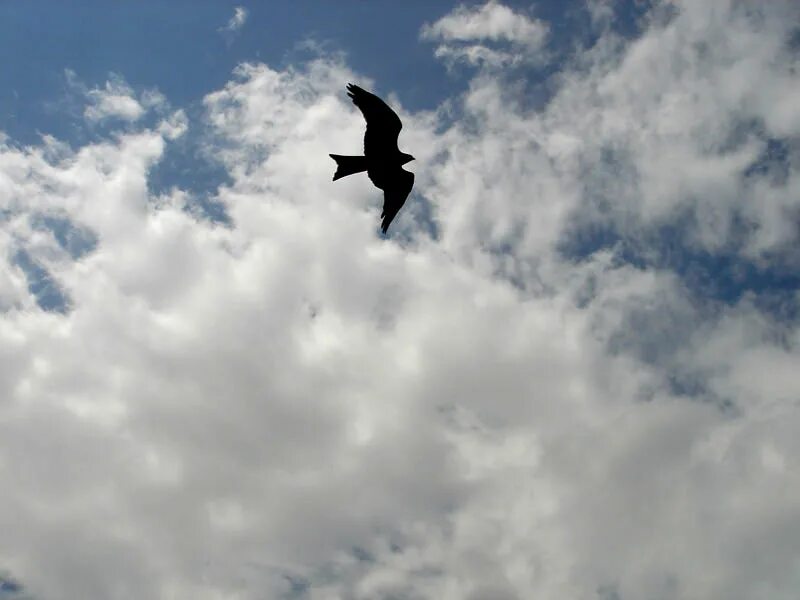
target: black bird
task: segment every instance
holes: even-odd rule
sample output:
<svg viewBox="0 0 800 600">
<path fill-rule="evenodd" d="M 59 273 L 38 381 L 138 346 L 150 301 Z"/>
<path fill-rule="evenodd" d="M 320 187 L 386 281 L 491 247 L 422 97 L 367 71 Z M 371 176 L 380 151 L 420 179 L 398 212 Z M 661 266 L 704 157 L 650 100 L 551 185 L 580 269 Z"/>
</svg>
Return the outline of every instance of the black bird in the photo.
<svg viewBox="0 0 800 600">
<path fill-rule="evenodd" d="M 347 84 L 348 95 L 362 112 L 367 124 L 364 140 L 364 156 L 346 156 L 330 154 L 338 165 L 332 181 L 356 173 L 366 171 L 369 178 L 376 187 L 384 191 L 384 200 L 381 229 L 385 234 L 391 222 L 403 205 L 414 184 L 414 174 L 403 169 L 403 165 L 415 158 L 399 150 L 397 143 L 402 124 L 398 116 L 383 100 L 355 85 Z"/>
</svg>

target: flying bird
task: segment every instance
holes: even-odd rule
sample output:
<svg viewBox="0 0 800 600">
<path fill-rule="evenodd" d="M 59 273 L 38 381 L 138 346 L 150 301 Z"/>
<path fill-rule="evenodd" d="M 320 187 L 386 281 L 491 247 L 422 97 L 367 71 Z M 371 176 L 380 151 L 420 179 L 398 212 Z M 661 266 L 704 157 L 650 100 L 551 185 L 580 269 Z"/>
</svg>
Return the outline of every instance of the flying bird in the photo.
<svg viewBox="0 0 800 600">
<path fill-rule="evenodd" d="M 348 95 L 362 113 L 366 121 L 366 130 L 364 138 L 364 156 L 348 156 L 329 154 L 337 162 L 337 169 L 333 177 L 333 181 L 352 174 L 366 171 L 369 178 L 376 187 L 384 191 L 384 200 L 381 227 L 384 235 L 390 224 L 405 202 L 414 184 L 414 174 L 403 169 L 403 165 L 415 158 L 399 150 L 397 142 L 402 126 L 400 118 L 385 102 L 375 95 L 353 84 L 347 84 Z"/>
</svg>

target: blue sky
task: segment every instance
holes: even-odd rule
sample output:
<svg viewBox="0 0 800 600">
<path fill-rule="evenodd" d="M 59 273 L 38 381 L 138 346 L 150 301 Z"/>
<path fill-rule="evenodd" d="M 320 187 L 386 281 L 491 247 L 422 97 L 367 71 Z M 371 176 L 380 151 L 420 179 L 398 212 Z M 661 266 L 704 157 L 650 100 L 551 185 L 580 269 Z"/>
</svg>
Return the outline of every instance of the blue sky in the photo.
<svg viewBox="0 0 800 600">
<path fill-rule="evenodd" d="M 105 2 L 0 2 L 0 178 L 0 599 L 159 598 L 478 600 L 793 599 L 800 584 L 800 378 L 800 88 L 796 1 L 670 0 L 479 1 Z M 361 175 L 334 181 L 330 154 L 359 152 L 365 124 L 343 89 L 349 81 L 364 83 L 389 100 L 403 119 L 400 148 L 414 155 L 415 188 L 386 236 L 379 235 L 380 193 Z"/>
<path fill-rule="evenodd" d="M 277 1 L 247 6 L 246 24 L 230 36 L 220 32 L 241 3 L 223 1 L 125 2 L 84 1 L 76 3 L 48 1 L 34 3 L 10 2 L 0 4 L 0 51 L 14 58 L 0 74 L 0 127 L 22 143 L 35 141 L 39 131 L 67 139 L 76 134 L 55 104 L 65 93 L 64 69 L 71 69 L 90 87 L 105 82 L 110 72 L 122 74 L 133 87 L 156 87 L 176 106 L 187 107 L 197 103 L 206 93 L 223 85 L 239 62 L 261 60 L 277 67 L 307 58 L 304 42 L 312 40 L 330 51 L 344 51 L 353 68 L 380 82 L 382 89 L 398 91 L 409 109 L 431 109 L 465 83 L 456 76 L 448 76 L 445 67 L 432 56 L 429 44 L 419 42 L 420 24 L 437 20 L 458 3 L 441 1 L 398 3 L 387 0 L 331 2 L 316 0 L 301 3 Z M 586 16 L 578 1 L 562 2 L 507 2 L 508 6 L 526 10 L 551 23 L 555 46 L 572 44 L 586 26 Z M 635 18 L 640 12 L 631 1 L 621 7 L 615 28 L 629 35 L 636 31 Z"/>
<path fill-rule="evenodd" d="M 445 2 L 413 3 L 404 8 L 392 2 L 271 2 L 249 7 L 246 25 L 233 35 L 225 36 L 218 31 L 229 21 L 237 4 L 232 2 L 124 2 L 111 4 L 97 1 L 66 4 L 61 2 L 23 3 L 3 3 L 0 9 L 3 54 L 18 57 L 1 75 L 3 130 L 30 141 L 38 130 L 69 137 L 61 116 L 46 107 L 64 92 L 64 69 L 73 69 L 86 84 L 104 83 L 110 72 L 123 73 L 130 85 L 159 88 L 175 105 L 186 106 L 198 102 L 206 93 L 224 84 L 239 61 L 263 61 L 280 67 L 304 56 L 301 43 L 309 39 L 347 53 L 358 70 L 382 79 L 386 88 L 403 90 L 404 98 L 413 107 L 430 107 L 443 97 L 442 86 L 448 83 L 443 66 L 433 59 L 426 47 L 417 43 L 419 24 L 442 15 L 451 5 Z M 374 51 L 385 45 L 388 51 Z"/>
</svg>

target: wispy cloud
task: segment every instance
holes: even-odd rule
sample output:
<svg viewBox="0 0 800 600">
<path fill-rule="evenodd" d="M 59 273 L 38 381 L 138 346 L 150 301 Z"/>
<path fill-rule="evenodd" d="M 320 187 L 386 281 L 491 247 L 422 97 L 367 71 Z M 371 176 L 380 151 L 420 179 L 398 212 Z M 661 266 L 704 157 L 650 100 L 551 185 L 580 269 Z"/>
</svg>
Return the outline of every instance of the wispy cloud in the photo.
<svg viewBox="0 0 800 600">
<path fill-rule="evenodd" d="M 239 6 L 234 8 L 234 13 L 226 25 L 219 30 L 231 34 L 241 29 L 246 22 L 249 14 L 246 8 Z"/>
</svg>

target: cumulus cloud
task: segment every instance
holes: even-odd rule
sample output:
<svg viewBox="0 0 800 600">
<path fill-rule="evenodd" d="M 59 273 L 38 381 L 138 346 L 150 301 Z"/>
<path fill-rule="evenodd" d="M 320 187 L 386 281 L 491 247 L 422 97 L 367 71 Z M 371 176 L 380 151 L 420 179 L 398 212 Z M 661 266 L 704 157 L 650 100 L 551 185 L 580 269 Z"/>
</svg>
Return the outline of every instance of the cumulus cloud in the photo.
<svg viewBox="0 0 800 600">
<path fill-rule="evenodd" d="M 380 200 L 367 180 L 352 179 L 332 187 L 329 151 L 358 152 L 364 123 L 341 89 L 349 79 L 369 83 L 339 58 L 322 58 L 283 70 L 260 64 L 240 65 L 230 82 L 204 99 L 211 146 L 232 178 L 216 192 L 230 219 L 224 224 L 195 217 L 189 195 L 178 188 L 153 196 L 147 174 L 187 124 L 183 113 L 165 114 L 150 126 L 139 122 L 76 149 L 47 137 L 37 146 L 0 145 L 0 245 L 5 262 L 0 274 L 0 532 L 0 580 L 44 598 L 504 598 L 792 598 L 798 585 L 800 479 L 797 288 L 746 287 L 739 298 L 719 298 L 695 282 L 679 257 L 691 257 L 697 270 L 723 258 L 739 268 L 780 269 L 796 260 L 797 230 L 784 224 L 797 210 L 799 120 L 783 95 L 795 85 L 791 26 L 798 11 L 791 1 L 748 5 L 715 1 L 687 3 L 668 19 L 653 17 L 639 39 L 626 41 L 608 33 L 562 68 L 547 106 L 532 112 L 495 75 L 482 71 L 460 99 L 458 120 L 438 111 L 410 113 L 397 103 L 404 125 L 401 146 L 415 150 L 417 185 L 389 241 L 375 235 Z M 68 301 L 62 311 L 48 310 L 18 254 L 23 251 Z M 437 235 L 421 226 L 421 202 L 430 205 Z M 760 301 L 774 293 L 789 310 L 777 315 Z"/>
<path fill-rule="evenodd" d="M 528 18 L 497 2 L 491 1 L 480 7 L 470 8 L 462 6 L 432 24 L 423 26 L 423 35 L 447 41 L 467 41 L 487 39 L 497 41 L 505 41 L 528 45 L 537 46 L 541 44 L 547 28 L 544 23 Z"/>
<path fill-rule="evenodd" d="M 432 24 L 425 24 L 421 30 L 421 39 L 441 42 L 435 51 L 436 56 L 450 63 L 462 61 L 474 65 L 506 67 L 525 61 L 541 61 L 544 57 L 542 50 L 547 39 L 549 28 L 545 22 L 515 11 L 500 3 L 493 0 L 482 6 L 469 7 L 462 5 Z"/>
<path fill-rule="evenodd" d="M 145 108 L 133 95 L 133 91 L 123 80 L 108 81 L 102 89 L 95 88 L 88 91 L 87 95 L 90 102 L 84 112 L 84 116 L 91 121 L 99 121 L 111 118 L 117 118 L 132 122 L 137 120 L 145 113 Z"/>
<path fill-rule="evenodd" d="M 146 89 L 137 94 L 120 74 L 112 74 L 102 87 L 89 88 L 86 84 L 82 82 L 74 71 L 67 69 L 65 73 L 68 88 L 72 93 L 76 94 L 85 105 L 83 109 L 83 116 L 89 123 L 98 123 L 114 120 L 124 121 L 130 123 L 135 123 L 151 110 L 162 112 L 168 108 L 168 100 L 156 89 Z"/>
</svg>

